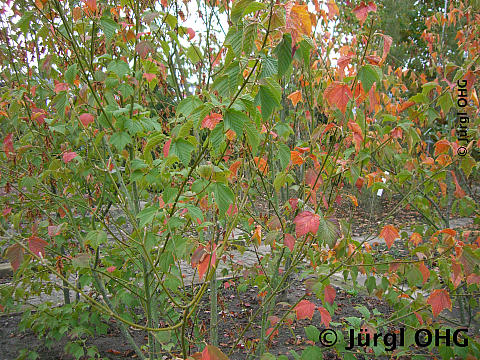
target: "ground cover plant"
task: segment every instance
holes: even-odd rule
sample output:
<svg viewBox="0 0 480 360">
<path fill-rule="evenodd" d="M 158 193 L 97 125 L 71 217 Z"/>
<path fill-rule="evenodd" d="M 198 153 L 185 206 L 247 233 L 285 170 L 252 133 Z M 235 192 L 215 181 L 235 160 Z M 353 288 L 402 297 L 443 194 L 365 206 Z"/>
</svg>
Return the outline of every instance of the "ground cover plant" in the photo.
<svg viewBox="0 0 480 360">
<path fill-rule="evenodd" d="M 398 7 L 390 1 L 235 1 L 23 0 L 2 4 L 0 43 L 0 126 L 3 143 L 0 168 L 2 257 L 10 262 L 14 276 L 0 285 L 0 310 L 5 314 L 17 313 L 18 330 L 30 330 L 49 348 L 61 342 L 65 355 L 78 359 L 133 357 L 144 359 L 254 359 L 478 358 L 480 252 L 478 179 L 480 23 L 478 1 L 413 2 Z M 94 341 L 108 334 L 120 335 L 128 350 L 101 352 Z M 42 355 L 26 345 L 17 358 L 38 358 Z M 393 14 L 397 11 L 414 19 L 406 30 Z M 375 222 L 365 214 L 360 233 L 357 208 L 377 214 Z M 47 296 L 62 293 L 60 307 Z M 409 225 L 400 216 L 414 214 Z M 279 351 L 277 344 L 291 344 Z"/>
</svg>

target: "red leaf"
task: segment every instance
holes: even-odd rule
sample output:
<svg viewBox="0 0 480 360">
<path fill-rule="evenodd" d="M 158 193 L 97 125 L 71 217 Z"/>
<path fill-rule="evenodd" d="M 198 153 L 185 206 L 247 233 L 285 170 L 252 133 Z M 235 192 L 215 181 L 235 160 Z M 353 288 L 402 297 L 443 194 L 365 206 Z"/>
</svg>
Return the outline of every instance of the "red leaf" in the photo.
<svg viewBox="0 0 480 360">
<path fill-rule="evenodd" d="M 296 227 L 296 237 L 300 237 L 310 232 L 313 234 L 317 233 L 320 222 L 319 219 L 319 215 L 313 213 L 309 211 L 303 211 L 297 215 L 293 222 L 295 223 Z"/>
<path fill-rule="evenodd" d="M 69 163 L 72 160 L 77 156 L 76 152 L 65 152 L 63 155 L 63 160 L 65 164 Z"/>
<path fill-rule="evenodd" d="M 164 145 L 163 149 L 163 153 L 164 157 L 168 157 L 169 152 L 171 143 L 171 139 L 169 139 Z"/>
<path fill-rule="evenodd" d="M 368 5 L 363 2 L 358 6 L 353 10 L 353 11 L 355 15 L 359 21 L 361 26 L 363 26 L 369 12 L 374 11 L 372 12 L 376 12 L 377 8 L 375 4 L 373 2 L 369 2 L 369 4 Z"/>
<path fill-rule="evenodd" d="M 383 63 L 385 60 L 392 44 L 393 40 L 391 36 L 381 34 L 382 38 L 383 36 L 384 42 L 383 51 L 381 63 Z"/>
<path fill-rule="evenodd" d="M 288 247 L 291 252 L 293 252 L 294 247 L 295 243 L 295 238 L 290 234 L 285 234 L 284 241 L 284 245 Z"/>
<path fill-rule="evenodd" d="M 307 318 L 312 319 L 316 307 L 315 304 L 307 300 L 301 300 L 296 306 L 294 310 L 295 310 L 297 319 L 300 320 Z"/>
<path fill-rule="evenodd" d="M 203 128 L 207 128 L 210 130 L 214 130 L 214 129 L 216 126 L 223 118 L 222 114 L 214 113 L 212 112 L 203 119 L 201 126 L 202 130 Z"/>
<path fill-rule="evenodd" d="M 208 345 L 203 349 L 201 360 L 228 360 L 228 358 L 221 350 L 216 347 L 212 345 Z"/>
<path fill-rule="evenodd" d="M 416 312 L 414 312 L 415 315 L 421 326 L 422 325 L 423 325 L 424 322 L 421 316 L 421 315 Z"/>
<path fill-rule="evenodd" d="M 156 78 L 156 74 L 148 73 L 144 73 L 143 76 L 147 81 L 147 82 L 151 82 L 152 80 Z"/>
<path fill-rule="evenodd" d="M 199 279 L 201 280 L 202 279 L 204 275 L 210 267 L 214 267 L 216 262 L 216 253 L 215 248 L 212 255 L 205 252 L 206 256 L 202 256 L 202 258 L 198 264 L 197 268 L 198 268 Z"/>
<path fill-rule="evenodd" d="M 442 289 L 441 290 L 437 289 L 438 290 L 434 290 L 427 300 L 427 303 L 432 306 L 433 317 L 437 317 L 443 309 L 452 309 L 452 305 L 451 302 L 450 297 L 447 291 Z"/>
<path fill-rule="evenodd" d="M 24 249 L 18 244 L 13 244 L 15 245 L 12 245 L 8 248 L 7 249 L 5 253 L 6 258 L 8 258 L 14 271 L 16 271 L 22 262 L 23 260 Z"/>
<path fill-rule="evenodd" d="M 186 30 L 189 36 L 189 40 L 192 40 L 195 36 L 195 31 L 191 28 L 187 28 L 187 30 Z"/>
<path fill-rule="evenodd" d="M 145 58 L 149 55 L 148 54 L 153 52 L 153 47 L 150 42 L 143 40 L 145 41 L 141 41 L 136 45 L 135 49 L 136 51 L 140 56 L 141 58 Z"/>
<path fill-rule="evenodd" d="M 266 334 L 267 338 L 271 339 L 275 336 L 278 335 L 279 331 L 278 330 L 272 331 L 275 329 L 272 327 L 268 329 L 267 328 Z M 271 333 L 273 332 L 273 334 Z"/>
<path fill-rule="evenodd" d="M 336 296 L 336 292 L 334 288 L 330 285 L 327 285 L 324 290 L 324 296 L 325 302 L 326 302 L 332 305 Z"/>
<path fill-rule="evenodd" d="M 116 267 L 115 266 L 111 266 L 106 269 L 107 271 L 107 272 L 111 273 L 115 271 L 116 269 Z"/>
<path fill-rule="evenodd" d="M 420 272 L 421 272 L 423 278 L 422 285 L 427 281 L 430 276 L 430 272 L 428 268 L 425 265 L 423 261 L 418 264 Z"/>
<path fill-rule="evenodd" d="M 35 255 L 45 257 L 45 246 L 49 245 L 46 241 L 36 236 L 32 236 L 28 239 L 28 243 L 30 251 L 32 251 Z"/>
<path fill-rule="evenodd" d="M 323 307 L 318 307 L 318 311 L 320 312 L 321 317 L 321 321 L 327 329 L 329 326 L 330 321 L 331 323 L 331 316 L 329 312 Z"/>
<path fill-rule="evenodd" d="M 384 238 L 388 248 L 389 250 L 395 240 L 396 239 L 400 237 L 398 231 L 394 226 L 390 225 L 386 225 L 382 230 L 380 233 L 380 237 Z"/>
<path fill-rule="evenodd" d="M 7 157 L 8 158 L 11 153 L 14 153 L 13 140 L 13 133 L 9 133 L 4 139 L 3 144 L 3 148 L 5 153 Z"/>
<path fill-rule="evenodd" d="M 292 152 L 291 150 L 291 160 L 292 164 L 296 165 L 300 165 L 303 164 L 304 160 L 303 159 L 298 151 L 293 150 Z"/>
<path fill-rule="evenodd" d="M 331 106 L 335 105 L 341 110 L 344 115 L 345 113 L 347 104 L 350 99 L 352 99 L 353 95 L 348 85 L 335 81 L 326 88 L 324 92 L 324 96 L 329 104 Z"/>
<path fill-rule="evenodd" d="M 54 88 L 54 92 L 58 94 L 60 92 L 65 91 L 69 89 L 69 84 L 67 83 L 56 83 Z"/>
<path fill-rule="evenodd" d="M 80 115 L 79 118 L 80 121 L 84 127 L 88 127 L 89 124 L 93 122 L 94 122 L 94 117 L 92 114 L 88 113 L 84 113 Z"/>
<path fill-rule="evenodd" d="M 450 148 L 450 142 L 446 139 L 442 139 L 438 141 L 437 141 L 434 146 L 435 147 L 434 156 L 438 156 L 440 154 L 448 152 L 448 151 Z"/>
<path fill-rule="evenodd" d="M 361 187 L 362 188 L 364 183 L 364 179 L 361 177 L 359 177 L 356 181 L 355 185 L 359 191 L 361 191 Z"/>
</svg>

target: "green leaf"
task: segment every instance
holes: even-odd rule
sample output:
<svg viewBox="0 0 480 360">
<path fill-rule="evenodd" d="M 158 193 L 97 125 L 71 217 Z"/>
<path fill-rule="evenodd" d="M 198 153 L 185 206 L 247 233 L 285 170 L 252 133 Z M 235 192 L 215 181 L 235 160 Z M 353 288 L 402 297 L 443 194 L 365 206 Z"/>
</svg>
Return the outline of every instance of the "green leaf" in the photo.
<svg viewBox="0 0 480 360">
<path fill-rule="evenodd" d="M 223 122 L 220 122 L 214 129 L 211 133 L 210 136 L 210 141 L 213 148 L 215 152 L 218 152 L 221 146 L 221 145 L 225 138 L 224 131 L 224 127 Z"/>
<path fill-rule="evenodd" d="M 64 118 L 65 116 L 65 109 L 67 105 L 68 101 L 67 95 L 65 91 L 63 91 L 56 96 L 55 97 L 53 101 L 55 105 L 55 108 L 59 114 L 61 118 Z"/>
<path fill-rule="evenodd" d="M 321 360 L 323 359 L 323 355 L 322 351 L 319 347 L 315 346 L 307 346 L 302 352 L 301 356 L 301 360 Z"/>
<path fill-rule="evenodd" d="M 461 161 L 460 167 L 464 172 L 467 178 L 469 177 L 472 171 L 476 165 L 476 162 L 474 158 L 467 154 L 468 155 L 465 155 Z"/>
<path fill-rule="evenodd" d="M 201 57 L 203 56 L 201 51 L 197 46 L 193 45 L 189 47 L 186 53 L 187 56 L 192 63 L 195 64 L 201 61 Z"/>
<path fill-rule="evenodd" d="M 254 12 L 268 8 L 267 7 L 267 5 L 262 3 L 256 2 L 251 2 L 249 5 L 244 8 L 243 12 L 243 16 L 247 15 Z"/>
<path fill-rule="evenodd" d="M 184 139 L 179 139 L 177 140 L 171 144 L 170 153 L 176 155 L 185 167 L 190 163 L 191 158 L 191 154 L 192 152 L 195 148 L 190 142 Z"/>
<path fill-rule="evenodd" d="M 216 203 L 219 209 L 219 213 L 221 217 L 225 216 L 230 204 L 234 203 L 234 195 L 230 188 L 225 185 L 221 183 L 214 183 L 213 186 L 213 191 L 215 199 L 215 203 Z"/>
<path fill-rule="evenodd" d="M 114 73 L 120 78 L 121 78 L 125 75 L 130 72 L 130 70 L 129 66 L 125 61 L 121 60 L 114 60 L 109 63 L 109 64 L 107 68 L 108 71 L 112 71 Z"/>
<path fill-rule="evenodd" d="M 450 110 L 454 104 L 451 93 L 447 92 L 438 98 L 437 103 L 441 108 L 444 114 L 447 114 Z"/>
<path fill-rule="evenodd" d="M 278 172 L 274 180 L 273 185 L 276 191 L 278 192 L 285 184 L 287 180 L 287 174 L 282 172 Z"/>
<path fill-rule="evenodd" d="M 259 97 L 261 105 L 262 119 L 266 121 L 269 119 L 272 114 L 275 107 L 279 105 L 279 102 L 276 97 L 273 90 L 270 86 L 266 85 L 261 85 L 259 92 Z"/>
<path fill-rule="evenodd" d="M 369 91 L 373 85 L 375 83 L 379 84 L 382 77 L 382 72 L 380 68 L 376 66 L 370 65 L 366 65 L 362 67 L 361 67 L 359 71 L 358 72 L 358 77 L 360 81 L 361 81 L 365 92 Z"/>
<path fill-rule="evenodd" d="M 278 150 L 277 157 L 280 162 L 282 172 L 287 167 L 290 161 L 290 149 L 286 144 L 280 143 L 278 146 Z"/>
<path fill-rule="evenodd" d="M 314 326 L 312 325 L 310 325 L 305 328 L 305 332 L 307 336 L 308 339 L 314 342 L 318 342 L 319 340 L 320 331 Z"/>
<path fill-rule="evenodd" d="M 276 74 L 277 73 L 278 65 L 278 61 L 272 57 L 268 56 L 266 56 L 262 54 L 261 56 L 262 60 L 261 62 L 262 66 L 262 71 L 260 77 L 261 78 L 267 78 L 272 76 Z"/>
<path fill-rule="evenodd" d="M 292 62 L 292 55 L 291 36 L 287 33 L 283 38 L 279 45 L 275 48 L 275 52 L 278 58 L 277 73 L 279 77 L 283 77 L 288 71 Z"/>
<path fill-rule="evenodd" d="M 116 147 L 118 151 L 122 151 L 125 147 L 127 144 L 131 143 L 132 140 L 130 136 L 127 132 L 120 131 L 113 134 L 110 138 L 110 144 L 115 146 Z"/>
<path fill-rule="evenodd" d="M 189 96 L 181 101 L 178 105 L 176 111 L 178 116 L 182 114 L 186 117 L 190 115 L 196 108 L 203 104 L 202 100 L 201 100 L 196 96 Z"/>
<path fill-rule="evenodd" d="M 64 79 L 71 85 L 75 84 L 73 83 L 77 74 L 78 70 L 77 69 L 77 64 L 73 64 L 69 66 L 64 75 Z"/>
<path fill-rule="evenodd" d="M 233 23 L 237 23 L 242 17 L 244 11 L 247 7 L 252 1 L 250 0 L 239 0 L 234 3 L 231 13 L 231 19 Z"/>
<path fill-rule="evenodd" d="M 89 232 L 85 238 L 85 244 L 87 244 L 94 248 L 94 249 L 98 248 L 98 246 L 107 242 L 107 234 L 102 230 L 93 230 Z"/>
<path fill-rule="evenodd" d="M 141 228 L 148 224 L 152 222 L 159 207 L 155 206 L 149 206 L 140 211 L 136 216 L 140 221 L 139 225 Z"/>
<path fill-rule="evenodd" d="M 332 250 L 340 236 L 340 230 L 338 221 L 334 219 L 327 219 L 322 216 L 320 216 L 319 226 L 317 234 L 318 234 L 320 240 L 326 243 Z"/>
<path fill-rule="evenodd" d="M 245 126 L 244 127 L 246 132 L 247 142 L 252 148 L 252 155 L 256 155 L 260 141 L 260 134 L 256 127 L 256 125 L 252 122 L 248 122 L 243 125 Z"/>
<path fill-rule="evenodd" d="M 365 285 L 367 289 L 369 294 L 371 294 L 376 287 L 376 280 L 374 276 L 369 276 L 366 282 L 365 281 Z"/>
<path fill-rule="evenodd" d="M 29 11 L 27 11 L 20 19 L 16 24 L 16 27 L 20 29 L 25 35 L 29 29 L 30 24 L 32 21 L 34 17 L 34 13 Z"/>
<path fill-rule="evenodd" d="M 253 48 L 255 37 L 256 39 L 257 33 L 257 24 L 254 22 L 245 27 L 245 29 L 243 33 L 243 51 L 245 54 L 245 56 L 248 56 L 251 52 Z"/>
<path fill-rule="evenodd" d="M 239 140 L 243 134 L 244 123 L 249 120 L 247 115 L 240 111 L 232 109 L 228 109 L 225 113 L 224 118 L 224 122 L 225 130 L 232 129 L 236 134 Z"/>
<path fill-rule="evenodd" d="M 100 24 L 105 34 L 107 41 L 110 41 L 113 37 L 117 29 L 118 30 L 119 29 L 119 25 L 112 19 L 104 16 L 100 20 Z"/>
</svg>

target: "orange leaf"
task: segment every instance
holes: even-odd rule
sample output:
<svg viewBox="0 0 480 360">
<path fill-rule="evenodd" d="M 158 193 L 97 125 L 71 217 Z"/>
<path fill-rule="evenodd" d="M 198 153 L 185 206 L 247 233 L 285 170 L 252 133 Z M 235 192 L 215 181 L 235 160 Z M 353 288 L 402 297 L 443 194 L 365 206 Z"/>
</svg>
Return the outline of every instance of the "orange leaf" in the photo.
<svg viewBox="0 0 480 360">
<path fill-rule="evenodd" d="M 452 304 L 450 298 L 450 297 L 447 291 L 442 289 L 436 289 L 438 290 L 434 290 L 427 300 L 427 303 L 432 306 L 433 317 L 437 317 L 444 309 L 452 309 Z"/>
<path fill-rule="evenodd" d="M 29 249 L 36 255 L 44 257 L 45 255 L 45 248 L 48 244 L 46 241 L 36 236 L 31 236 L 28 240 Z"/>
<path fill-rule="evenodd" d="M 229 178 L 233 178 L 233 177 L 237 176 L 238 169 L 241 164 L 241 160 L 238 160 L 232 164 L 229 169 L 230 173 Z"/>
<path fill-rule="evenodd" d="M 438 156 L 440 154 L 448 152 L 448 151 L 450 148 L 450 143 L 448 140 L 444 139 L 437 141 L 434 146 L 435 147 L 434 156 Z"/>
<path fill-rule="evenodd" d="M 384 42 L 383 51 L 381 63 L 383 63 L 385 60 L 392 44 L 393 40 L 391 36 L 381 34 L 382 38 L 383 36 Z"/>
<path fill-rule="evenodd" d="M 330 285 L 327 285 L 324 290 L 324 296 L 325 302 L 326 302 L 332 305 L 336 296 L 336 292 L 334 288 Z"/>
<path fill-rule="evenodd" d="M 339 15 L 339 9 L 334 0 L 330 0 L 327 4 L 328 10 L 328 17 L 330 20 L 334 18 L 337 15 Z"/>
<path fill-rule="evenodd" d="M 318 307 L 318 311 L 320 312 L 321 317 L 321 321 L 324 325 L 327 329 L 328 328 L 331 321 L 331 316 L 329 312 L 323 307 Z"/>
<path fill-rule="evenodd" d="M 352 99 L 353 95 L 348 85 L 335 81 L 326 88 L 324 92 L 324 96 L 329 104 L 331 106 L 335 105 L 341 110 L 344 115 L 345 113 L 347 104 L 350 99 Z"/>
<path fill-rule="evenodd" d="M 293 5 L 293 2 L 288 2 L 285 7 L 286 9 L 286 32 L 290 32 L 293 40 L 292 46 L 296 44 L 301 41 L 304 35 L 308 37 L 311 35 L 312 24 L 310 14 L 308 11 L 308 5 Z"/>
<path fill-rule="evenodd" d="M 254 157 L 254 161 L 256 165 L 262 174 L 264 174 L 268 172 L 268 165 L 266 160 L 262 158 L 256 157 Z"/>
<path fill-rule="evenodd" d="M 410 240 L 408 240 L 416 246 L 422 242 L 422 236 L 418 233 L 414 232 L 410 237 Z"/>
<path fill-rule="evenodd" d="M 261 242 L 261 236 L 262 238 L 261 231 L 261 226 L 259 225 L 257 225 L 255 229 L 254 233 L 252 237 L 252 240 L 256 240 L 258 246 L 260 246 Z"/>
<path fill-rule="evenodd" d="M 284 245 L 288 247 L 291 252 L 293 252 L 294 247 L 295 243 L 295 237 L 294 237 L 290 234 L 285 234 L 284 241 Z"/>
<path fill-rule="evenodd" d="M 225 134 L 228 140 L 233 141 L 235 139 L 236 135 L 236 134 L 232 129 L 228 129 Z"/>
<path fill-rule="evenodd" d="M 212 345 L 208 345 L 203 349 L 201 360 L 228 360 L 228 357 L 218 348 Z"/>
<path fill-rule="evenodd" d="M 430 276 L 430 272 L 428 268 L 425 265 L 423 261 L 419 263 L 418 266 L 423 278 L 422 285 L 427 281 Z"/>
<path fill-rule="evenodd" d="M 319 219 L 319 215 L 313 213 L 309 211 L 303 211 L 296 216 L 293 222 L 295 223 L 296 227 L 296 234 L 297 238 L 302 236 L 310 232 L 313 234 L 316 234 L 318 230 L 320 222 Z"/>
<path fill-rule="evenodd" d="M 373 2 L 369 2 L 368 5 L 363 2 L 358 6 L 353 10 L 353 11 L 355 15 L 359 21 L 362 27 L 367 17 L 369 12 L 376 12 L 377 8 L 375 4 Z"/>
<path fill-rule="evenodd" d="M 380 233 L 380 237 L 384 238 L 388 248 L 390 249 L 395 239 L 399 238 L 399 233 L 397 229 L 394 226 L 390 225 L 386 225 L 382 230 Z"/>
<path fill-rule="evenodd" d="M 69 84 L 67 83 L 59 83 L 59 82 L 55 84 L 54 91 L 57 95 L 60 92 L 65 91 L 69 89 Z"/>
<path fill-rule="evenodd" d="M 96 0 L 86 0 L 85 3 L 90 11 L 94 13 L 97 11 L 97 4 Z"/>
<path fill-rule="evenodd" d="M 414 101 L 405 101 L 397 106 L 397 110 L 399 113 L 404 111 L 410 107 L 416 104 Z"/>
<path fill-rule="evenodd" d="M 203 119 L 201 126 L 202 130 L 203 128 L 207 128 L 210 130 L 214 130 L 214 129 L 216 126 L 223 118 L 222 114 L 214 113 L 212 112 Z"/>
<path fill-rule="evenodd" d="M 353 195 L 347 195 L 347 197 L 349 197 L 352 202 L 356 208 L 357 206 L 358 208 L 358 203 L 357 198 Z"/>
<path fill-rule="evenodd" d="M 156 78 L 156 74 L 148 73 L 144 73 L 143 76 L 147 81 L 148 82 L 150 82 Z"/>
<path fill-rule="evenodd" d="M 291 160 L 292 164 L 296 165 L 300 165 L 303 164 L 304 160 L 303 159 L 298 151 L 293 150 L 292 152 L 291 150 Z"/>
<path fill-rule="evenodd" d="M 297 319 L 300 320 L 307 318 L 309 318 L 311 321 L 316 307 L 315 304 L 307 300 L 301 300 L 296 306 L 294 310 L 295 310 Z"/>
<path fill-rule="evenodd" d="M 18 244 L 14 244 L 7 248 L 6 252 L 5 253 L 6 258 L 8 258 L 14 271 L 16 271 L 22 262 L 23 260 L 24 249 Z"/>
<path fill-rule="evenodd" d="M 301 102 L 302 100 L 302 95 L 300 90 L 298 90 L 294 92 L 287 96 L 288 99 L 290 99 L 294 107 L 295 106 L 296 106 L 300 100 Z"/>
<path fill-rule="evenodd" d="M 458 182 L 456 175 L 455 175 L 454 171 L 451 171 L 451 174 L 456 187 L 456 189 L 454 193 L 455 197 L 460 198 L 462 198 L 466 196 L 466 195 L 465 191 L 461 188 Z"/>
</svg>

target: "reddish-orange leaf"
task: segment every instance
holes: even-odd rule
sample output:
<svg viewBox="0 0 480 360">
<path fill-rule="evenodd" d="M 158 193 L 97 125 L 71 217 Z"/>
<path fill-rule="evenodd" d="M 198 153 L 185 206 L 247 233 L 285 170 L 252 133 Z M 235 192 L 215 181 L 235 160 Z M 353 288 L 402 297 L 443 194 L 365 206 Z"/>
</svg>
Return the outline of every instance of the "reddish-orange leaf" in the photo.
<svg viewBox="0 0 480 360">
<path fill-rule="evenodd" d="M 328 17 L 330 20 L 334 18 L 337 15 L 339 15 L 339 9 L 334 0 L 330 0 L 327 4 L 328 10 Z"/>
<path fill-rule="evenodd" d="M 213 266 L 213 258 L 211 262 L 211 257 L 208 253 L 203 259 L 204 260 L 200 261 L 197 267 L 198 269 L 199 279 L 201 280 L 206 272 L 210 266 Z"/>
<path fill-rule="evenodd" d="M 164 144 L 163 149 L 163 153 L 164 157 L 168 157 L 171 143 L 171 139 L 170 139 Z"/>
<path fill-rule="evenodd" d="M 297 319 L 300 320 L 307 318 L 312 319 L 313 317 L 314 312 L 316 308 L 315 304 L 307 300 L 301 300 L 296 306 L 294 310 L 295 310 Z"/>
<path fill-rule="evenodd" d="M 194 252 L 191 258 L 191 264 L 192 268 L 194 268 L 203 260 L 206 255 L 206 250 L 204 246 L 200 245 Z"/>
<path fill-rule="evenodd" d="M 229 169 L 230 173 L 229 178 L 233 178 L 233 177 L 237 176 L 238 169 L 241 164 L 241 160 L 237 160 L 231 165 Z"/>
<path fill-rule="evenodd" d="M 106 269 L 108 271 L 106 272 L 113 273 L 116 269 L 116 267 L 115 266 L 111 266 Z"/>
<path fill-rule="evenodd" d="M 395 127 L 390 133 L 390 134 L 393 139 L 398 138 L 396 139 L 401 139 L 403 135 L 403 132 L 401 128 L 399 127 Z"/>
<path fill-rule="evenodd" d="M 296 165 L 300 165 L 303 164 L 304 160 L 303 159 L 298 151 L 293 150 L 292 152 L 291 150 L 291 160 L 292 164 Z"/>
<path fill-rule="evenodd" d="M 210 130 L 214 130 L 214 129 L 219 122 L 223 119 L 222 114 L 214 113 L 212 112 L 203 119 L 201 126 L 202 130 L 203 128 L 207 128 Z"/>
<path fill-rule="evenodd" d="M 156 78 L 156 74 L 148 73 L 144 73 L 143 76 L 147 81 L 148 82 L 150 82 Z"/>
<path fill-rule="evenodd" d="M 298 102 L 302 101 L 302 95 L 300 90 L 298 90 L 294 92 L 287 96 L 288 99 L 290 99 L 293 105 L 294 106 L 295 106 L 299 103 Z"/>
<path fill-rule="evenodd" d="M 293 41 L 292 46 L 301 41 L 304 35 L 308 37 L 311 35 L 312 24 L 310 14 L 308 11 L 308 5 L 293 5 L 293 2 L 289 2 L 285 5 L 286 11 L 286 30 L 291 33 L 292 39 Z"/>
<path fill-rule="evenodd" d="M 427 300 L 427 303 L 432 306 L 433 317 L 437 317 L 444 309 L 450 309 L 451 311 L 452 305 L 449 295 L 447 291 L 443 289 L 436 289 L 438 290 L 434 290 Z"/>
<path fill-rule="evenodd" d="M 417 103 L 413 102 L 415 101 L 405 101 L 397 106 L 397 110 L 399 113 L 404 111 Z"/>
<path fill-rule="evenodd" d="M 468 275 L 466 280 L 468 285 L 475 284 L 480 284 L 480 275 L 479 275 L 473 273 L 469 275 Z"/>
<path fill-rule="evenodd" d="M 303 211 L 297 215 L 293 222 L 295 223 L 296 227 L 296 237 L 300 237 L 310 232 L 313 234 L 316 234 L 318 230 L 320 222 L 319 219 L 319 215 L 313 213 L 309 211 Z"/>
<path fill-rule="evenodd" d="M 453 170 L 451 173 L 453 180 L 455 184 L 456 189 L 454 193 L 455 197 L 460 198 L 462 198 L 466 196 L 466 195 L 465 191 L 461 188 L 459 184 L 456 176 Z"/>
<path fill-rule="evenodd" d="M 45 247 L 49 244 L 46 241 L 36 236 L 32 236 L 28 239 L 28 243 L 30 251 L 32 251 L 35 255 L 45 257 Z"/>
<path fill-rule="evenodd" d="M 268 164 L 266 160 L 262 158 L 256 157 L 254 157 L 254 161 L 256 165 L 262 174 L 266 174 L 268 171 Z"/>
<path fill-rule="evenodd" d="M 189 36 L 189 40 L 192 40 L 195 36 L 195 31 L 191 28 L 187 28 L 187 32 Z"/>
<path fill-rule="evenodd" d="M 14 153 L 13 140 L 13 133 L 9 133 L 4 139 L 3 144 L 3 148 L 5 153 L 8 158 L 11 153 Z"/>
<path fill-rule="evenodd" d="M 376 12 L 377 8 L 375 4 L 373 2 L 369 2 L 368 5 L 363 2 L 358 6 L 353 10 L 353 11 L 355 15 L 359 21 L 362 27 L 367 17 L 369 12 Z"/>
<path fill-rule="evenodd" d="M 69 84 L 67 83 L 56 83 L 54 88 L 54 92 L 58 94 L 59 92 L 68 90 L 69 88 Z"/>
<path fill-rule="evenodd" d="M 381 63 L 383 63 L 385 60 L 392 44 L 393 40 L 391 36 L 381 34 L 382 38 L 383 36 L 384 42 L 383 51 Z"/>
<path fill-rule="evenodd" d="M 325 302 L 330 303 L 328 304 L 333 304 L 334 300 L 336 296 L 336 292 L 334 288 L 330 285 L 327 285 L 324 290 L 324 296 Z"/>
<path fill-rule="evenodd" d="M 347 197 L 351 199 L 349 200 L 351 200 L 355 207 L 358 207 L 358 203 L 357 198 L 353 195 L 347 194 Z"/>
<path fill-rule="evenodd" d="M 86 127 L 91 123 L 94 121 L 94 117 L 92 114 L 88 113 L 84 113 L 79 116 L 79 119 L 83 126 Z"/>
<path fill-rule="evenodd" d="M 228 357 L 218 348 L 212 345 L 208 345 L 203 349 L 201 360 L 228 360 Z"/>
<path fill-rule="evenodd" d="M 410 239 L 409 241 L 415 245 L 413 246 L 415 246 L 419 245 L 422 241 L 422 236 L 418 233 L 414 232 L 410 237 Z"/>
<path fill-rule="evenodd" d="M 423 261 L 419 263 L 418 266 L 423 278 L 422 284 L 426 284 L 425 283 L 428 279 L 430 276 L 430 272 L 429 270 L 425 265 Z"/>
<path fill-rule="evenodd" d="M 135 49 L 136 51 L 140 56 L 141 58 L 145 58 L 149 55 L 148 54 L 154 51 L 152 44 L 148 41 L 144 40 L 145 41 L 141 41 L 136 45 Z"/>
<path fill-rule="evenodd" d="M 440 154 L 448 152 L 448 151 L 450 148 L 450 143 L 447 139 L 444 139 L 437 141 L 434 146 L 435 147 L 434 156 L 438 156 Z"/>
<path fill-rule="evenodd" d="M 439 230 L 435 232 L 432 236 L 433 237 L 443 233 L 449 235 L 453 237 L 456 236 L 456 231 L 452 229 L 448 228 L 440 230 Z"/>
<path fill-rule="evenodd" d="M 228 129 L 230 130 L 227 130 L 225 134 L 228 140 L 233 141 L 235 139 L 236 135 L 236 134 L 232 129 Z"/>
<path fill-rule="evenodd" d="M 380 237 L 384 238 L 387 246 L 390 249 L 393 244 L 394 240 L 400 237 L 398 231 L 394 226 L 390 225 L 386 225 L 381 231 L 380 233 Z"/>
<path fill-rule="evenodd" d="M 331 316 L 329 312 L 323 307 L 318 307 L 318 311 L 320 312 L 321 317 L 321 321 L 324 325 L 327 329 L 328 328 L 331 321 Z"/>
<path fill-rule="evenodd" d="M 355 143 L 355 147 L 357 151 L 360 149 L 360 146 L 363 141 L 363 135 L 362 131 L 360 127 L 357 123 L 353 121 L 349 121 L 347 125 L 349 129 L 353 132 L 353 139 Z"/>
<path fill-rule="evenodd" d="M 6 252 L 5 253 L 6 258 L 9 260 L 14 271 L 16 271 L 22 262 L 23 260 L 24 249 L 18 244 L 14 244 L 7 248 Z"/>
<path fill-rule="evenodd" d="M 422 325 L 423 325 L 424 322 L 421 316 L 421 315 L 416 312 L 414 312 L 415 315 L 421 326 Z"/>
<path fill-rule="evenodd" d="M 329 104 L 331 106 L 335 105 L 341 110 L 344 115 L 345 113 L 348 101 L 352 99 L 353 95 L 348 85 L 335 81 L 326 88 L 324 92 L 324 96 Z"/>
<path fill-rule="evenodd" d="M 364 179 L 361 177 L 359 177 L 356 181 L 355 185 L 360 192 L 362 188 L 364 183 Z"/>
<path fill-rule="evenodd" d="M 88 9 L 94 13 L 97 11 L 97 4 L 96 0 L 86 0 L 85 3 L 87 5 Z"/>
<path fill-rule="evenodd" d="M 293 252 L 294 247 L 295 243 L 295 237 L 290 234 L 285 234 L 284 241 L 284 245 L 288 247 L 291 252 Z"/>
<path fill-rule="evenodd" d="M 65 164 L 69 163 L 72 160 L 77 156 L 76 152 L 65 152 L 63 155 L 63 160 Z"/>
</svg>

